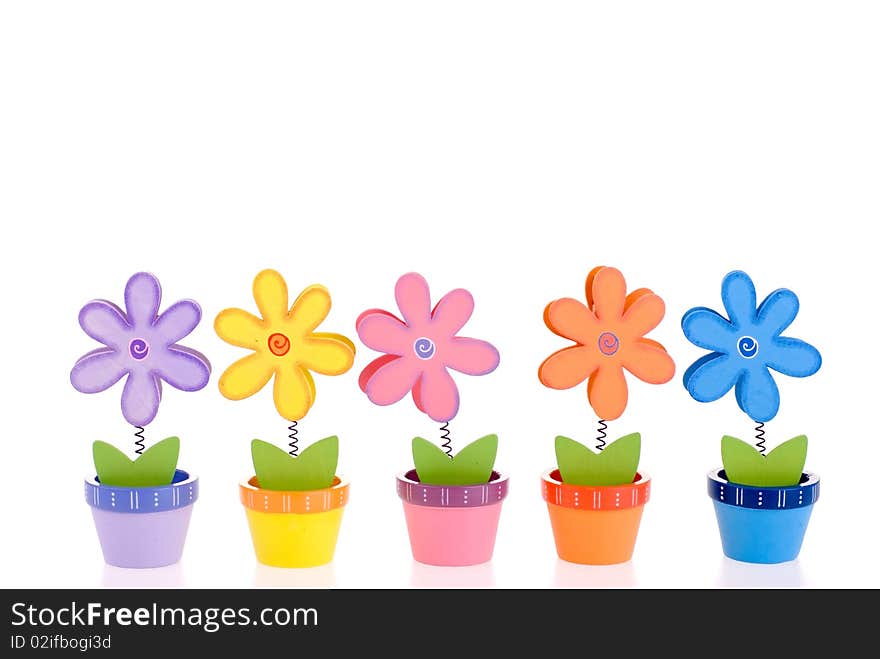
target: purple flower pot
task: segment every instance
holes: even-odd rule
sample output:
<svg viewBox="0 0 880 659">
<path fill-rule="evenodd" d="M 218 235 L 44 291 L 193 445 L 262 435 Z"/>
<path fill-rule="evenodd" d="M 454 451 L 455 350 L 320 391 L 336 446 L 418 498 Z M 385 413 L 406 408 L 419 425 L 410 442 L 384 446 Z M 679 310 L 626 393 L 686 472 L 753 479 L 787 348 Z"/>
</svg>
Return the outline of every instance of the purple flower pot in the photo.
<svg viewBox="0 0 880 659">
<path fill-rule="evenodd" d="M 198 496 L 198 479 L 178 468 L 171 484 L 151 487 L 123 487 L 102 485 L 95 476 L 85 480 L 85 498 L 91 509 L 105 561 L 111 565 L 128 568 L 154 568 L 177 563 L 181 557 L 193 506 Z"/>
</svg>

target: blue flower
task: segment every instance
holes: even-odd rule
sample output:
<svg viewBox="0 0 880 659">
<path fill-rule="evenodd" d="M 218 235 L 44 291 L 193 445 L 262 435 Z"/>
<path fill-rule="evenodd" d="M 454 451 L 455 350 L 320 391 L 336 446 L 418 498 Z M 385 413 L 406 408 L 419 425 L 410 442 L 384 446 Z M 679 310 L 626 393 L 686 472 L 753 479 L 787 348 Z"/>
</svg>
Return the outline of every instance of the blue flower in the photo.
<svg viewBox="0 0 880 659">
<path fill-rule="evenodd" d="M 754 422 L 763 423 L 776 416 L 780 404 L 779 390 L 768 369 L 793 377 L 807 377 L 817 372 L 821 365 L 821 356 L 815 347 L 799 339 L 779 336 L 796 318 L 799 307 L 797 296 L 787 288 L 774 291 L 756 308 L 756 292 L 752 280 L 743 271 L 733 271 L 725 277 L 722 284 L 722 301 L 730 320 L 706 307 L 697 307 L 686 312 L 682 319 L 682 328 L 688 340 L 698 346 L 712 351 L 691 365 L 684 374 L 684 385 L 692 397 L 700 402 L 710 402 L 722 398 L 734 385 L 738 405 Z"/>
</svg>

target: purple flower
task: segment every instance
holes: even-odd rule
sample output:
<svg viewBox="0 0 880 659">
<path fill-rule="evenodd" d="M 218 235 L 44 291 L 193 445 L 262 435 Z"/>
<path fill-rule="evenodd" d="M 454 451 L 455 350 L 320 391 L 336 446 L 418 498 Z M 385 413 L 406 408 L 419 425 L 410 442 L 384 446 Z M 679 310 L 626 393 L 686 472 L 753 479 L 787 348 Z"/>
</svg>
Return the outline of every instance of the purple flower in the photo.
<svg viewBox="0 0 880 659">
<path fill-rule="evenodd" d="M 86 304 L 79 313 L 79 322 L 85 333 L 105 346 L 88 353 L 77 361 L 70 374 L 71 383 L 81 393 L 96 393 L 107 389 L 127 375 L 121 401 L 123 416 L 132 425 L 145 426 L 155 418 L 161 398 L 161 380 L 182 391 L 195 391 L 207 386 L 210 374 L 210 365 L 206 357 L 196 351 L 176 344 L 197 326 L 201 318 L 201 308 L 192 300 L 179 300 L 159 316 L 161 288 L 156 276 L 142 271 L 133 275 L 127 282 L 124 295 L 126 312 L 111 302 L 97 299 Z"/>
</svg>

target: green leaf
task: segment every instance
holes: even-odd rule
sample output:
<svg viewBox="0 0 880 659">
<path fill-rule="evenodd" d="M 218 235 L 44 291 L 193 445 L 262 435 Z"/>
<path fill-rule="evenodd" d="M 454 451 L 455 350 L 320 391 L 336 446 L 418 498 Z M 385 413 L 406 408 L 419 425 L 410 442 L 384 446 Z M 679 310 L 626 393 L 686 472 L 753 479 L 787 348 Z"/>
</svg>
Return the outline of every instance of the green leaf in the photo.
<svg viewBox="0 0 880 659">
<path fill-rule="evenodd" d="M 605 447 L 603 451 L 596 453 L 584 445 L 572 439 L 557 435 L 555 444 L 558 468 L 563 482 L 576 485 L 607 486 L 633 483 L 637 472 L 640 455 L 640 433 L 632 433 L 616 440 Z"/>
<path fill-rule="evenodd" d="M 331 436 L 315 442 L 304 450 L 295 458 L 273 444 L 256 439 L 252 440 L 252 458 L 259 487 L 270 490 L 293 491 L 318 490 L 332 486 L 338 462 L 338 436 Z"/>
<path fill-rule="evenodd" d="M 93 444 L 93 457 L 99 481 L 107 485 L 129 487 L 145 487 L 171 484 L 174 476 L 179 455 L 180 442 L 178 437 L 168 437 L 151 446 L 133 461 L 111 444 L 97 440 Z"/>
<path fill-rule="evenodd" d="M 794 485 L 799 483 L 806 460 L 807 446 L 807 437 L 803 435 L 795 437 L 777 446 L 765 456 L 750 444 L 736 438 L 725 435 L 721 441 L 722 462 L 729 482 L 753 486 L 778 487 Z"/>
<path fill-rule="evenodd" d="M 490 479 L 497 452 L 498 438 L 494 433 L 478 439 L 464 447 L 458 454 L 451 458 L 438 446 L 420 437 L 413 438 L 412 451 L 417 474 L 421 483 L 433 485 L 473 485 L 487 483 Z"/>
</svg>

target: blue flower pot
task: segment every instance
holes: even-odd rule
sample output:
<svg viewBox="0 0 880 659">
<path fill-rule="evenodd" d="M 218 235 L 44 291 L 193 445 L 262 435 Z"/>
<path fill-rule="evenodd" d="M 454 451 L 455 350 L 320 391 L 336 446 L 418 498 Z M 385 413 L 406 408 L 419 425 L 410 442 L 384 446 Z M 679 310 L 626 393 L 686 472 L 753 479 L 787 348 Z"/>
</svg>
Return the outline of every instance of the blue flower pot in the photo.
<svg viewBox="0 0 880 659">
<path fill-rule="evenodd" d="M 813 507 L 819 496 L 819 478 L 814 474 L 803 473 L 798 484 L 784 487 L 759 487 L 730 483 L 723 469 L 716 469 L 708 473 L 708 494 L 713 501 L 719 528 L 724 554 L 730 558 L 744 562 L 768 564 L 794 560 L 798 556 Z"/>
</svg>

